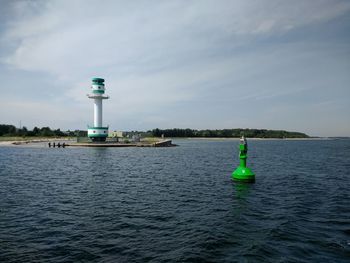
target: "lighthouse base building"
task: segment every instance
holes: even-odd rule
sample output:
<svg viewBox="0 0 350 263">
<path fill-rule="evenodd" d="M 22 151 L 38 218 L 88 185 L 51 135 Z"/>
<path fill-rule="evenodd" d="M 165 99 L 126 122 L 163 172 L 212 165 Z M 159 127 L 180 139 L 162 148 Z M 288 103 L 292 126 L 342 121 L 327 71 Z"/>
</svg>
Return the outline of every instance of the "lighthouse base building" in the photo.
<svg viewBox="0 0 350 263">
<path fill-rule="evenodd" d="M 97 142 L 101 142 L 106 141 L 106 139 L 108 135 L 108 125 L 107 127 L 103 126 L 102 121 L 102 101 L 105 99 L 109 99 L 109 97 L 108 96 L 104 96 L 105 90 L 104 79 L 100 78 L 93 78 L 92 81 L 91 91 L 92 93 L 87 95 L 88 97 L 89 98 L 94 100 L 94 124 L 92 127 L 88 125 L 88 136 L 92 141 Z"/>
</svg>

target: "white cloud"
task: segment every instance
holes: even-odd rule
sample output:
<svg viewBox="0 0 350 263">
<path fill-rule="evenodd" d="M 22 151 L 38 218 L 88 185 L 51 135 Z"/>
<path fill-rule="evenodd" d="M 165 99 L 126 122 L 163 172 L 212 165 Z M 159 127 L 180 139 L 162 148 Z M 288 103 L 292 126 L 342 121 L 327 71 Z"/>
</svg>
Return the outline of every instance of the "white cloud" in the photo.
<svg viewBox="0 0 350 263">
<path fill-rule="evenodd" d="M 243 0 L 213 1 L 135 1 L 52 0 L 50 1 L 13 1 L 11 19 L 4 24 L 4 34 L 0 36 L 1 44 L 2 66 L 35 73 L 39 76 L 50 76 L 54 84 L 46 88 L 55 90 L 58 97 L 54 103 L 43 106 L 47 115 L 60 117 L 74 111 L 66 121 L 71 123 L 80 116 L 73 108 L 88 110 L 90 104 L 86 96 L 90 84 L 89 79 L 94 76 L 106 77 L 107 94 L 111 95 L 111 100 L 106 103 L 105 112 L 121 119 L 137 120 L 141 114 L 143 119 L 137 122 L 145 127 L 157 124 L 169 123 L 167 116 L 169 108 L 180 103 L 192 103 L 197 101 L 222 103 L 226 111 L 231 110 L 229 103 L 256 102 L 284 97 L 310 89 L 310 82 L 298 69 L 303 62 L 313 66 L 317 56 L 322 55 L 323 49 L 318 47 L 316 53 L 293 44 L 283 45 L 268 43 L 260 46 L 255 42 L 261 39 L 287 34 L 292 30 L 299 30 L 310 26 L 319 25 L 350 12 L 350 1 L 319 0 L 315 1 L 247 1 Z M 28 102 L 21 107 L 28 108 L 28 112 L 37 113 L 39 105 Z M 292 69 L 299 78 L 296 82 L 299 86 L 293 89 L 286 81 L 293 81 Z M 192 110 L 188 109 L 187 118 L 183 123 L 192 123 L 189 118 L 197 114 L 194 106 Z M 53 107 L 58 107 L 57 102 L 65 103 L 64 111 L 58 112 Z M 308 57 L 309 52 L 311 60 L 301 59 L 297 56 Z M 222 118 L 220 124 L 232 123 Z M 206 125 L 205 120 L 200 120 L 197 125 Z M 219 125 L 219 121 L 211 119 L 210 122 Z M 112 117 L 105 117 L 108 121 L 113 122 Z M 20 107 L 12 102 L 11 107 Z M 174 117 L 173 122 L 180 121 Z"/>
<path fill-rule="evenodd" d="M 330 19 L 350 10 L 350 2 L 320 1 L 296 1 L 290 2 L 270 1 L 266 2 L 258 1 L 188 1 L 172 3 L 168 2 L 152 2 L 148 1 L 129 4 L 113 1 L 60 1 L 41 2 L 15 2 L 16 10 L 15 16 L 5 34 L 4 39 L 18 43 L 13 53 L 8 55 L 6 59 L 7 63 L 21 69 L 47 72 L 58 75 L 79 74 L 99 68 L 113 67 L 118 73 L 118 68 L 141 62 L 146 63 L 169 59 L 174 61 L 174 57 L 186 57 L 187 53 L 205 51 L 215 45 L 224 38 L 228 39 L 241 34 L 262 34 L 274 32 L 279 32 L 313 23 Z"/>
</svg>

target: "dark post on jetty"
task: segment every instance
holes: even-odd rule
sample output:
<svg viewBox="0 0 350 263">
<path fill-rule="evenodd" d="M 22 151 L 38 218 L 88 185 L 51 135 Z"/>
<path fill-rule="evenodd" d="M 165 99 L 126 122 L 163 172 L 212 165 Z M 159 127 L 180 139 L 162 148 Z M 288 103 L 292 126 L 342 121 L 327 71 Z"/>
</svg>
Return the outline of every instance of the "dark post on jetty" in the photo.
<svg viewBox="0 0 350 263">
<path fill-rule="evenodd" d="M 57 145 L 58 148 L 62 147 L 63 148 L 67 147 L 66 146 L 65 142 L 62 143 L 62 145 L 59 141 L 57 144 L 54 142 L 53 141 L 52 145 L 50 141 L 48 144 L 49 149 L 50 147 L 51 149 L 51 145 L 54 149 Z"/>
</svg>

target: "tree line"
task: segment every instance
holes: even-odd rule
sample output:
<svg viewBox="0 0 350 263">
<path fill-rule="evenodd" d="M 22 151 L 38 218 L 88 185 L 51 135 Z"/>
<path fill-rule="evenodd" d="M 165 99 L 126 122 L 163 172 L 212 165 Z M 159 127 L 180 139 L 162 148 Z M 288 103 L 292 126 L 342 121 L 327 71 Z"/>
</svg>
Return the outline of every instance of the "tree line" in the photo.
<svg viewBox="0 0 350 263">
<path fill-rule="evenodd" d="M 153 136 L 156 137 L 160 137 L 163 135 L 166 137 L 191 137 L 220 138 L 237 138 L 243 136 L 253 138 L 308 138 L 309 136 L 303 133 L 280 130 L 254 129 L 223 129 L 209 130 L 181 129 L 177 128 L 171 129 L 161 129 L 158 128 L 145 132 L 136 131 L 126 132 L 127 135 L 139 134 L 143 137 Z M 59 129 L 50 129 L 50 127 L 44 127 L 40 128 L 36 127 L 29 131 L 26 127 L 16 128 L 14 125 L 0 124 L 0 136 L 32 136 L 53 137 L 76 136 L 87 136 L 87 131 L 78 130 L 72 131 L 62 131 Z"/>
<path fill-rule="evenodd" d="M 173 128 L 175 129 L 157 129 L 152 129 L 152 135 L 156 137 L 160 137 L 163 135 L 166 137 L 194 137 L 217 138 L 237 138 L 243 136 L 253 138 L 308 138 L 309 136 L 303 133 L 299 132 L 293 132 L 282 130 L 253 129 L 243 129 L 239 128 L 235 129 L 221 129 L 211 130 L 207 129 L 205 130 L 183 129 Z"/>
<path fill-rule="evenodd" d="M 76 136 L 77 131 L 70 131 L 64 132 L 59 129 L 52 130 L 48 127 L 43 127 L 41 128 L 35 127 L 31 130 L 28 130 L 25 126 L 21 128 L 16 128 L 14 125 L 0 124 L 0 136 L 33 136 L 54 137 L 75 136 Z"/>
</svg>

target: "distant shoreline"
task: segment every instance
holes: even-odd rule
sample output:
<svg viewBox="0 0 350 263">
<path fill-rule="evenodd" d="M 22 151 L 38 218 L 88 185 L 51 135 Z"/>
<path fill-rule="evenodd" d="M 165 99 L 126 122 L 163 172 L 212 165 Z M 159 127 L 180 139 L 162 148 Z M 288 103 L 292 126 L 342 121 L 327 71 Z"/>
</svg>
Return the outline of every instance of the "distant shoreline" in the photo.
<svg viewBox="0 0 350 263">
<path fill-rule="evenodd" d="M 26 138 L 12 137 L 14 138 L 8 137 L 3 137 L 2 139 L 0 135 L 0 146 L 11 146 L 26 145 L 30 145 L 47 142 L 71 141 L 76 139 L 73 137 L 39 137 L 35 138 L 35 137 Z M 250 137 L 252 138 L 247 137 L 247 140 L 256 141 L 273 141 L 277 140 L 282 141 L 280 140 L 287 141 L 308 141 L 329 140 L 350 139 L 350 137 L 319 137 L 297 138 L 262 138 Z M 241 138 L 235 137 L 166 137 L 163 139 L 180 140 L 190 140 L 211 141 L 237 141 Z M 151 137 L 149 138 L 161 139 L 161 137 Z"/>
<path fill-rule="evenodd" d="M 45 137 L 33 139 L 27 139 L 27 140 L 24 138 L 20 140 L 16 139 L 17 138 L 6 137 L 5 139 L 1 140 L 1 136 L 0 139 L 0 146 L 14 146 L 23 145 L 34 144 L 59 141 L 72 141 L 72 138 L 68 137 L 69 138 L 62 137 L 64 138 L 45 138 Z"/>
<path fill-rule="evenodd" d="M 251 137 L 253 138 L 246 137 L 247 140 L 333 140 L 338 138 L 326 137 L 318 137 L 300 138 L 263 138 Z M 240 140 L 240 138 L 236 137 L 193 137 L 168 137 L 174 140 L 178 139 L 205 140 Z"/>
</svg>

